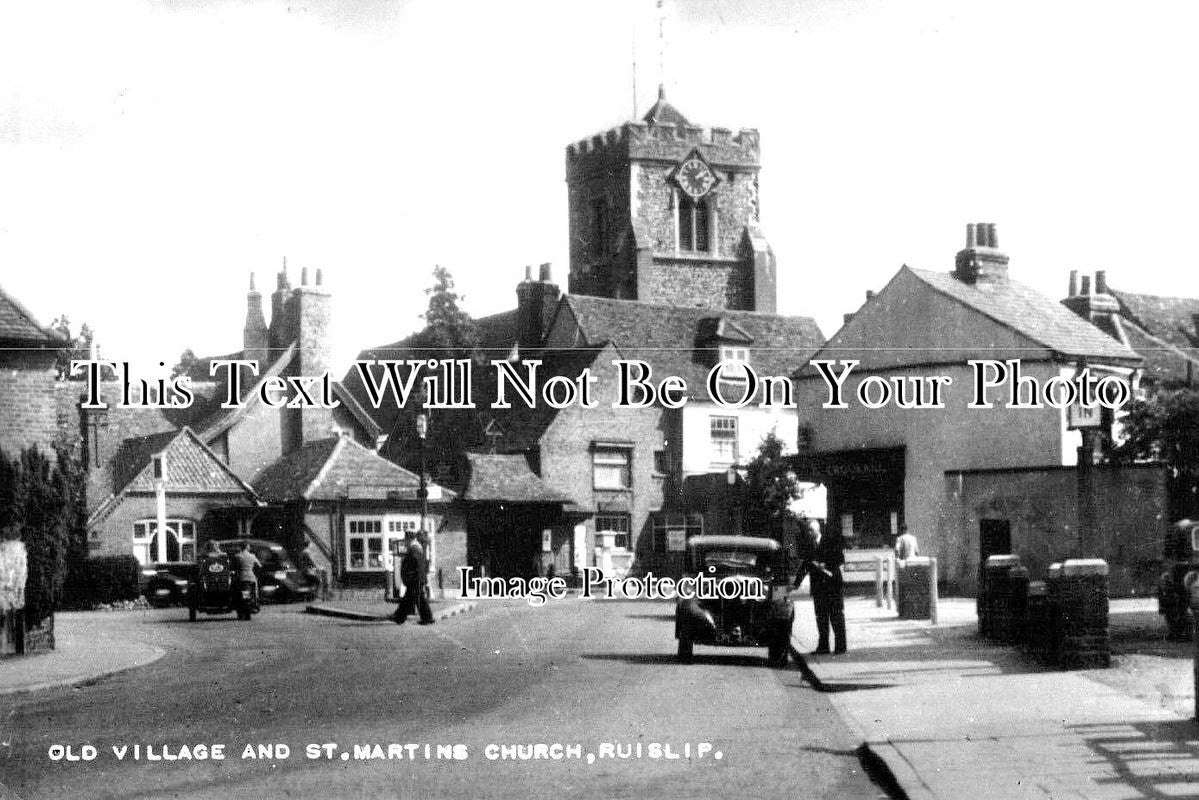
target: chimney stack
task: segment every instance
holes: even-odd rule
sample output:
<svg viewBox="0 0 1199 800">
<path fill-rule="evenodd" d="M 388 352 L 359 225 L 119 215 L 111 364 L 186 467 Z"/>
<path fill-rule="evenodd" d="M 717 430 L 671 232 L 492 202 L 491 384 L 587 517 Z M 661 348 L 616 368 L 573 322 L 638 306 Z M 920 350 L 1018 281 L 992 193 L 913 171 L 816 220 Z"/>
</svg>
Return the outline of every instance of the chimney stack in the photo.
<svg viewBox="0 0 1199 800">
<path fill-rule="evenodd" d="M 269 346 L 269 331 L 263 314 L 261 294 L 256 289 L 255 273 L 251 272 L 250 277 L 245 322 L 243 329 L 243 358 L 255 360 L 262 366 L 268 356 Z"/>
<path fill-rule="evenodd" d="M 993 282 L 1006 280 L 1009 258 L 998 250 L 998 239 L 995 223 L 967 223 L 966 247 L 956 254 L 954 276 L 963 283 Z"/>
<path fill-rule="evenodd" d="M 539 269 L 539 280 L 532 280 L 532 267 L 527 265 L 525 280 L 517 285 L 517 343 L 521 352 L 541 347 L 561 294 L 559 287 L 552 281 L 552 269 L 550 263 L 542 263 Z"/>
<path fill-rule="evenodd" d="M 1070 271 L 1071 295 L 1062 301 L 1065 306 L 1115 339 L 1127 345 L 1127 338 L 1123 331 L 1119 316 L 1119 303 L 1108 291 L 1106 271 L 1100 270 L 1094 274 L 1094 292 L 1092 292 L 1092 277 L 1082 273 L 1080 285 L 1074 286 L 1076 277 L 1079 277 L 1077 271 Z"/>
</svg>

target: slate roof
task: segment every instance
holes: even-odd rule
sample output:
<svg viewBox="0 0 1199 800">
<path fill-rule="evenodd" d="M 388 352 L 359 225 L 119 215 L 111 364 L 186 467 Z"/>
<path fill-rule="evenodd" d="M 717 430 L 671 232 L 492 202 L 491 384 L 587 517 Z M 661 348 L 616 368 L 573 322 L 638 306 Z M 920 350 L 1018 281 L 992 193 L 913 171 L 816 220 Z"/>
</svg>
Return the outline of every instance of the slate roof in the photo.
<svg viewBox="0 0 1199 800">
<path fill-rule="evenodd" d="M 530 469 L 523 455 L 507 455 L 466 453 L 470 474 L 463 496 L 464 501 L 501 502 L 514 504 L 529 503 L 559 503 L 572 506 L 575 502 L 567 495 L 550 487 Z"/>
<path fill-rule="evenodd" d="M 311 500 L 372 500 L 417 499 L 419 477 L 358 444 L 351 436 L 339 436 L 313 442 L 279 459 L 256 475 L 251 484 L 261 497 L 270 501 Z M 430 484 L 430 501 L 437 501 L 439 490 L 441 500 L 452 499 L 454 495 L 449 490 Z"/>
<path fill-rule="evenodd" d="M 731 344 L 750 347 L 750 364 L 760 377 L 771 375 L 789 375 L 805 363 L 826 340 L 812 318 L 753 312 L 672 306 L 567 294 L 562 302 L 577 321 L 584 340 L 579 345 L 595 347 L 609 341 L 616 345 L 623 357 L 644 359 L 652 366 L 656 376 L 676 375 L 686 380 L 691 397 L 706 398 L 705 378 L 715 362 L 713 348 L 719 345 L 714 335 L 718 333 Z"/>
<path fill-rule="evenodd" d="M 43 346 L 58 347 L 66 346 L 68 342 L 60 333 L 48 329 L 41 325 L 23 305 L 0 287 L 0 341 L 18 342 Z"/>
<path fill-rule="evenodd" d="M 1012 279 L 966 283 L 948 273 L 913 269 L 905 266 L 918 279 L 933 289 L 967 306 L 1061 355 L 1076 358 L 1081 357 L 1134 364 L 1141 360 L 1137 354 L 1064 306 L 1029 287 Z"/>
</svg>

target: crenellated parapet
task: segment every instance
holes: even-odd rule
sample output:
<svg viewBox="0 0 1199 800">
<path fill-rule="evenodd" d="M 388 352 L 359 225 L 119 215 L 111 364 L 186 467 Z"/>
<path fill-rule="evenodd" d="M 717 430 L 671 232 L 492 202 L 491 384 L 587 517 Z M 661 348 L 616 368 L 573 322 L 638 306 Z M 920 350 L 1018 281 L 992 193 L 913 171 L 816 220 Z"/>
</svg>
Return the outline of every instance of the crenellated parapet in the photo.
<svg viewBox="0 0 1199 800">
<path fill-rule="evenodd" d="M 695 150 L 699 150 L 707 161 L 714 166 L 756 169 L 759 165 L 760 139 L 757 129 L 742 129 L 736 133 L 727 128 L 674 124 L 659 124 L 642 121 L 629 121 L 619 126 L 572 143 L 566 149 L 567 171 L 583 169 L 625 159 L 670 162 L 679 162 Z"/>
</svg>

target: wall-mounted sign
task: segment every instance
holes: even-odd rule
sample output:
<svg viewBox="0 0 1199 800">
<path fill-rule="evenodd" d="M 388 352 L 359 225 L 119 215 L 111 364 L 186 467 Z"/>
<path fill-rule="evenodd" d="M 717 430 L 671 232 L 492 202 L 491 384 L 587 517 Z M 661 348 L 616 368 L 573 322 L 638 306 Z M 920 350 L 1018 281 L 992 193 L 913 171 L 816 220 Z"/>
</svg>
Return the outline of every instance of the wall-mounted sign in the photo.
<svg viewBox="0 0 1199 800">
<path fill-rule="evenodd" d="M 1097 405 L 1087 408 L 1078 403 L 1067 407 L 1067 427 L 1071 430 L 1086 428 L 1098 428 L 1101 424 L 1101 407 Z"/>
</svg>

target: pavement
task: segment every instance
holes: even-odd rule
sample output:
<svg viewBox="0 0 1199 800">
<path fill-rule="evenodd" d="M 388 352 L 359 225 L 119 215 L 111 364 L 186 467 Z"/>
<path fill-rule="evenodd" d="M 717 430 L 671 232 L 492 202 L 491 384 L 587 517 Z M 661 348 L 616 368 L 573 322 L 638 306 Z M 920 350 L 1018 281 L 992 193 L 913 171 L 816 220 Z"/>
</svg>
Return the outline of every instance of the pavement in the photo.
<svg viewBox="0 0 1199 800">
<path fill-rule="evenodd" d="M 121 672 L 154 663 L 165 655 L 166 651 L 152 644 L 129 639 L 126 635 L 88 624 L 98 614 L 138 613 L 134 612 L 59 612 L 56 616 L 56 649 L 50 653 L 0 659 L 0 696 L 90 683 Z M 361 621 L 385 621 L 393 624 L 394 604 L 359 599 L 310 604 L 306 609 L 309 613 Z M 469 611 L 476 603 L 434 599 L 432 606 L 435 620 L 443 620 Z"/>
<path fill-rule="evenodd" d="M 56 648 L 53 652 L 22 657 L 0 658 L 0 695 L 30 692 L 56 687 L 84 684 L 127 670 L 151 664 L 164 656 L 166 651 L 154 645 L 130 640 L 125 636 L 88 624 L 99 612 L 60 612 L 55 615 Z"/>
<path fill-rule="evenodd" d="M 801 667 L 814 687 L 828 694 L 848 727 L 860 737 L 866 757 L 889 772 L 900 794 L 912 800 L 971 798 L 1138 798 L 1199 797 L 1199 727 L 1193 719 L 1093 678 L 1097 671 L 1071 672 L 1046 670 L 1012 646 L 994 644 L 978 636 L 974 599 L 941 599 L 938 622 L 898 620 L 894 611 L 878 608 L 872 597 L 846 600 L 848 654 L 810 655 L 816 644 L 811 598 L 799 598 L 793 643 Z M 1145 600 L 1112 602 L 1111 619 L 1114 630 L 1126 611 L 1143 612 Z"/>
</svg>

